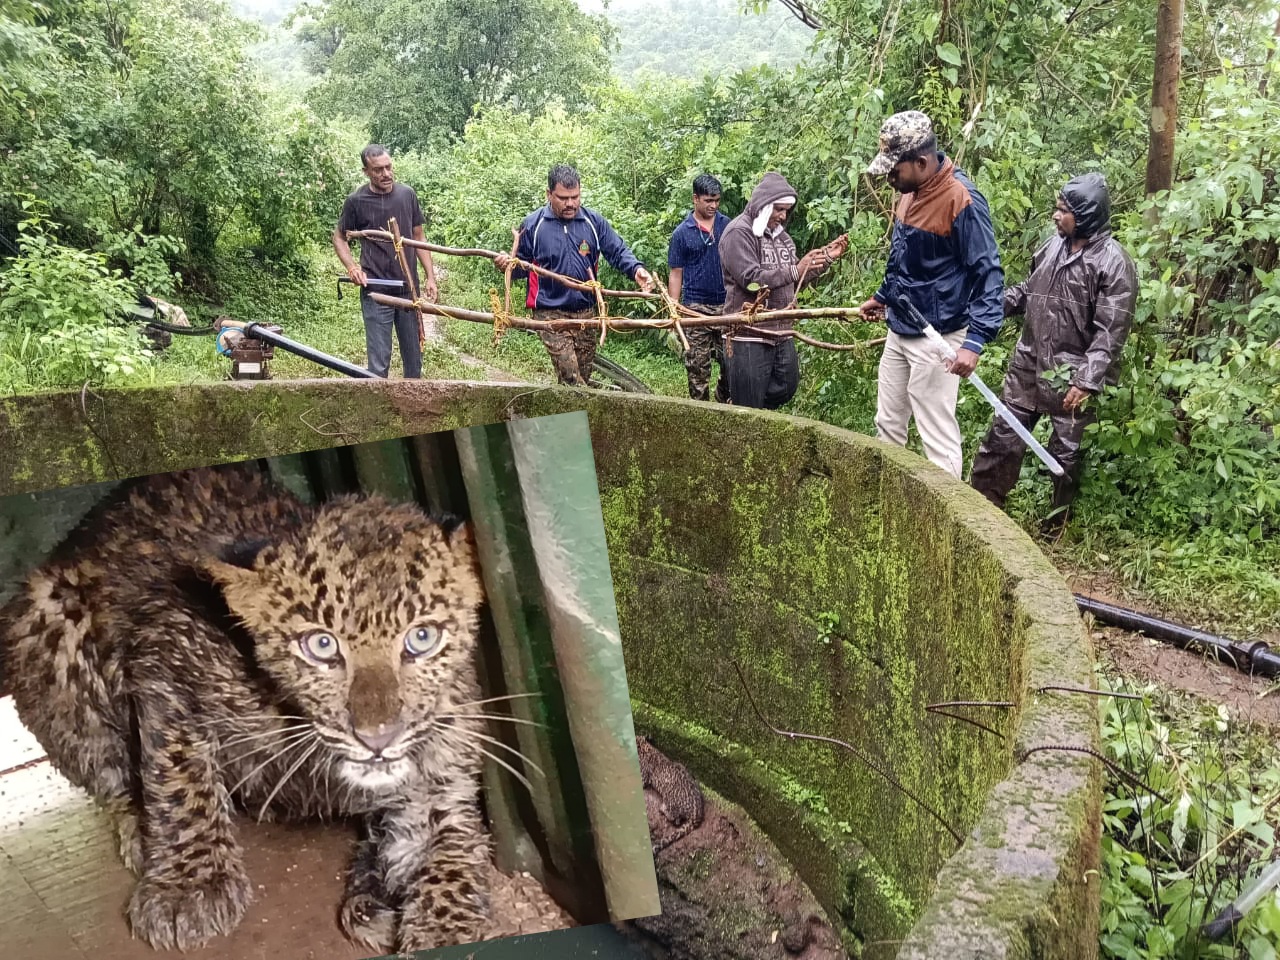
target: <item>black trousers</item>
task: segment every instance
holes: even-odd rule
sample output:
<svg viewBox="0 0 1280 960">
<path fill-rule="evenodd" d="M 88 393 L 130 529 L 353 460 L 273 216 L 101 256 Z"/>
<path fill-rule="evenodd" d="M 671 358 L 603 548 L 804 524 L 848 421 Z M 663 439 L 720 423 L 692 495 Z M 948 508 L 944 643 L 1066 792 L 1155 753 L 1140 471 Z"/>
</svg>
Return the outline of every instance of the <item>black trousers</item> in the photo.
<svg viewBox="0 0 1280 960">
<path fill-rule="evenodd" d="M 1062 521 L 1078 489 L 1082 462 L 1081 444 L 1086 427 L 1097 418 L 1093 410 L 1070 412 L 1064 410 L 1048 411 L 1027 408 L 1011 398 L 1007 389 L 1002 399 L 1018 421 L 1031 431 L 1041 416 L 1049 416 L 1052 432 L 1046 449 L 1064 468 L 1064 476 L 1054 478 L 1051 510 Z M 1005 421 L 996 416 L 978 451 L 971 474 L 970 484 L 1002 510 L 1008 495 L 1017 482 L 1027 446 Z"/>
<path fill-rule="evenodd" d="M 731 403 L 735 405 L 774 410 L 788 402 L 795 394 L 799 381 L 798 361 L 793 338 L 788 338 L 772 343 L 733 340 L 725 349 Z"/>
</svg>

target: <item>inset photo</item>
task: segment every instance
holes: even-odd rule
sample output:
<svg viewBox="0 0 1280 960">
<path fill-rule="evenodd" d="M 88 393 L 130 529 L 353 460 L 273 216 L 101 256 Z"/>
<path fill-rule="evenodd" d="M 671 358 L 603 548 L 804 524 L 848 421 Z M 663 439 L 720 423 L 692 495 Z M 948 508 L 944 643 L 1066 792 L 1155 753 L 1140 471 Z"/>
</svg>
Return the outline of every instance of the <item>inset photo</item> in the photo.
<svg viewBox="0 0 1280 960">
<path fill-rule="evenodd" d="M 660 907 L 586 414 L 562 415 L 0 498 L 0 956 L 209 957 L 245 960 L 267 956 L 359 959 L 655 915 Z"/>
</svg>

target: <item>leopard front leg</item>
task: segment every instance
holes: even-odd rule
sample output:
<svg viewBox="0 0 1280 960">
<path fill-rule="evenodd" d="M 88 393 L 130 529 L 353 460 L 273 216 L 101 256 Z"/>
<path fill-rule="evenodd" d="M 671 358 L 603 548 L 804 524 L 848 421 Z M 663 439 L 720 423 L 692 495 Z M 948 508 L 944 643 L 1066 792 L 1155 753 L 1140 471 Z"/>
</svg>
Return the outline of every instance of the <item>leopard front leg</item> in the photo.
<svg viewBox="0 0 1280 960">
<path fill-rule="evenodd" d="M 395 949 L 399 913 L 395 898 L 387 891 L 379 851 L 384 835 L 381 814 L 369 814 L 361 824 L 361 835 L 347 873 L 344 898 L 339 913 L 340 925 L 347 936 L 356 943 L 380 954 Z"/>
<path fill-rule="evenodd" d="M 159 697 L 137 705 L 142 805 L 139 821 L 143 859 L 140 879 L 135 887 L 127 910 L 134 934 L 158 949 L 188 950 L 206 944 L 213 936 L 230 933 L 239 923 L 253 895 L 233 829 L 230 798 L 219 778 L 212 747 L 207 740 L 193 735 L 185 722 L 189 715 L 175 700 Z"/>
<path fill-rule="evenodd" d="M 396 945 L 402 953 L 476 941 L 485 938 L 491 916 L 489 893 L 490 840 L 480 814 L 474 785 L 444 786 L 387 813 L 385 836 L 379 854 L 385 869 L 384 878 L 388 891 L 399 900 L 401 913 Z"/>
</svg>

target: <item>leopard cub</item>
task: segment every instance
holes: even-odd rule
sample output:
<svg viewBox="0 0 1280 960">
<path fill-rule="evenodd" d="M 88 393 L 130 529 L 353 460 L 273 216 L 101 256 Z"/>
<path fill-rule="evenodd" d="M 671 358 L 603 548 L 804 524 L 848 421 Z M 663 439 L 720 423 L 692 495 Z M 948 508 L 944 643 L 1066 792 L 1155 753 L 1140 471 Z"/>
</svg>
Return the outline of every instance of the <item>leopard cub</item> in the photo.
<svg viewBox="0 0 1280 960">
<path fill-rule="evenodd" d="M 469 529 L 455 520 L 431 518 L 416 506 L 351 495 L 313 506 L 272 485 L 255 467 L 190 470 L 134 481 L 92 513 L 0 612 L 0 646 L 19 715 L 62 774 L 97 798 L 114 816 L 126 865 L 138 876 L 127 910 L 134 933 L 157 948 L 192 949 L 238 926 L 252 897 L 232 819 L 235 809 L 291 819 L 355 815 L 362 831 L 337 917 L 348 936 L 376 952 L 412 951 L 480 939 L 489 916 L 489 841 L 478 804 L 483 712 L 473 659 L 483 595 Z"/>
</svg>

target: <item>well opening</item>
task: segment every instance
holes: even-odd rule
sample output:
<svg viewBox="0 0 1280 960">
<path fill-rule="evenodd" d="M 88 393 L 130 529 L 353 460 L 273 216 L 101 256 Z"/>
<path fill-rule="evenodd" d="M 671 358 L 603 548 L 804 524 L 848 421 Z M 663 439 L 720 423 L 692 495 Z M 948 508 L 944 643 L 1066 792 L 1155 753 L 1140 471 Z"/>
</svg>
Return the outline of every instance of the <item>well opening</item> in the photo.
<svg viewBox="0 0 1280 960">
<path fill-rule="evenodd" d="M 1092 659 L 1071 595 L 1045 557 L 1017 527 L 974 492 L 907 451 L 798 418 L 683 401 L 578 390 L 490 384 L 314 381 L 239 385 L 112 393 L 87 408 L 71 395 L 7 401 L 0 411 L 11 430 L 37 419 L 36 445 L 0 453 L 0 488 L 26 489 L 332 445 L 331 433 L 351 442 L 580 409 L 588 411 L 636 725 L 713 789 L 745 808 L 788 858 L 844 933 L 852 951 L 868 957 L 1084 957 L 1096 954 L 1100 785 L 1096 762 L 1079 754 L 1040 752 L 1018 760 L 1032 746 L 1097 747 L 1095 704 L 1089 697 L 1035 691 L 1052 684 L 1092 685 Z M 846 750 L 777 736 L 753 713 L 734 665 L 775 727 L 846 740 L 918 796 L 919 804 Z M 1008 701 L 1011 708 L 969 708 L 998 735 L 925 711 L 928 704 L 952 700 Z M 924 805 L 962 835 L 958 843 Z M 326 423 L 324 436 L 305 424 Z"/>
</svg>

